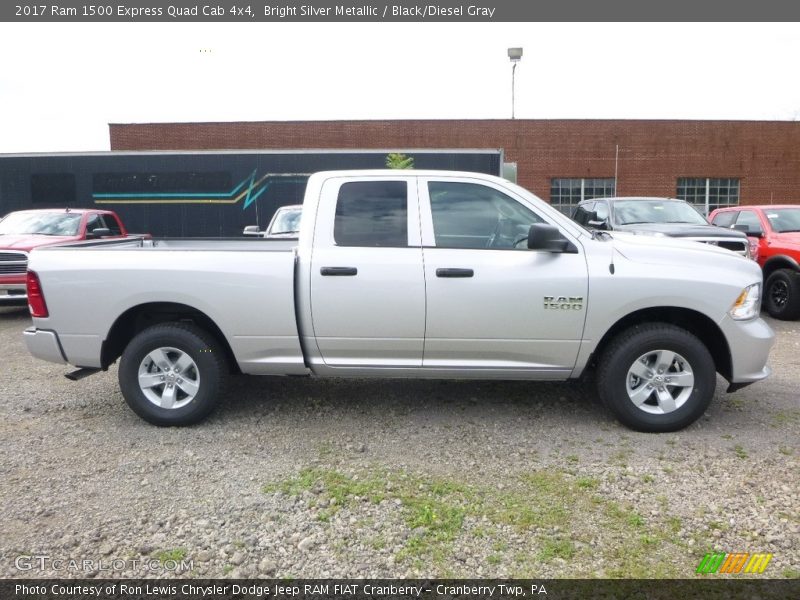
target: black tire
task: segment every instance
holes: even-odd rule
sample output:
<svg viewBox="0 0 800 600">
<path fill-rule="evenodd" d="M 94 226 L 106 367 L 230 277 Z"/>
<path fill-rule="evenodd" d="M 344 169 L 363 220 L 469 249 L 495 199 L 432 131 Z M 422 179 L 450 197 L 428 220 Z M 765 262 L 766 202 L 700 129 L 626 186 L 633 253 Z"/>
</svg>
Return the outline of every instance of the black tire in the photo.
<svg viewBox="0 0 800 600">
<path fill-rule="evenodd" d="M 713 359 L 705 345 L 696 337 L 684 329 L 664 322 L 635 326 L 620 333 L 609 344 L 601 356 L 597 370 L 597 389 L 602 401 L 622 423 L 632 429 L 647 432 L 667 432 L 679 430 L 691 424 L 703 414 L 712 400 L 716 384 L 716 371 Z M 673 396 L 672 405 L 667 398 L 664 402 L 658 400 L 658 394 Z M 641 378 L 631 373 L 635 370 L 643 371 Z M 635 405 L 633 397 L 640 401 L 640 406 Z M 668 364 L 663 373 L 658 370 Z M 670 353 L 674 353 L 674 358 L 669 360 Z M 682 386 L 675 381 L 687 384 Z"/>
<path fill-rule="evenodd" d="M 137 334 L 126 347 L 121 358 L 118 375 L 121 391 L 130 408 L 143 419 L 158 426 L 183 426 L 197 423 L 209 415 L 218 403 L 220 392 L 224 387 L 227 375 L 227 362 L 220 346 L 213 336 L 193 325 L 185 323 L 167 323 L 153 326 Z M 153 360 L 152 356 L 164 356 L 163 369 Z M 140 370 L 144 381 L 153 385 L 140 384 Z M 159 380 L 165 383 L 152 383 Z"/>
<path fill-rule="evenodd" d="M 794 320 L 800 318 L 800 273 L 787 269 L 777 269 L 766 280 L 763 306 L 771 317 L 782 320 Z"/>
</svg>

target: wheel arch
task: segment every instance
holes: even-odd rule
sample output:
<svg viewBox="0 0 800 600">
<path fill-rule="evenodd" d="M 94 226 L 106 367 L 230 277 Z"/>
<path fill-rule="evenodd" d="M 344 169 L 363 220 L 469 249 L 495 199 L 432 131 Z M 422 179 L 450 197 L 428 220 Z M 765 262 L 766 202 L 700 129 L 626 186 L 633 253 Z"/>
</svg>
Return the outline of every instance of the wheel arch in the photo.
<svg viewBox="0 0 800 600">
<path fill-rule="evenodd" d="M 729 345 L 722 331 L 714 321 L 704 314 L 694 310 L 680 307 L 663 306 L 665 307 L 651 307 L 639 310 L 622 317 L 608 329 L 601 339 L 594 351 L 589 363 L 593 368 L 608 345 L 617 335 L 626 330 L 637 325 L 649 323 L 665 323 L 675 325 L 688 331 L 697 337 L 706 346 L 714 361 L 716 370 L 729 381 L 732 375 L 732 359 Z"/>
<path fill-rule="evenodd" d="M 151 326 L 163 323 L 176 322 L 190 322 L 214 337 L 223 349 L 230 369 L 234 372 L 238 372 L 238 365 L 228 340 L 214 321 L 203 312 L 195 308 L 181 303 L 163 302 L 153 302 L 135 306 L 127 310 L 116 319 L 102 345 L 101 352 L 101 365 L 104 370 L 120 357 L 128 344 L 137 334 Z"/>
<path fill-rule="evenodd" d="M 790 269 L 796 272 L 800 272 L 800 263 L 792 257 L 787 255 L 776 255 L 769 258 L 764 264 L 762 268 L 763 278 L 765 282 L 772 273 L 780 269 Z"/>
</svg>

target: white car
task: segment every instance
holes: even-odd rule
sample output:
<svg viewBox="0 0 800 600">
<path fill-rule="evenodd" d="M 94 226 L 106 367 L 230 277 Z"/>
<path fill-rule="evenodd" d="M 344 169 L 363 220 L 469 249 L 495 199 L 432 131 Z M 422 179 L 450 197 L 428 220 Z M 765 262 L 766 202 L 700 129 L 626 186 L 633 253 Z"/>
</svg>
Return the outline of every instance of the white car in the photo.
<svg viewBox="0 0 800 600">
<path fill-rule="evenodd" d="M 302 205 L 290 205 L 281 207 L 276 211 L 265 231 L 260 231 L 257 226 L 249 226 L 245 227 L 243 234 L 247 236 L 258 236 L 268 238 L 297 238 L 299 231 L 302 212 Z"/>
</svg>

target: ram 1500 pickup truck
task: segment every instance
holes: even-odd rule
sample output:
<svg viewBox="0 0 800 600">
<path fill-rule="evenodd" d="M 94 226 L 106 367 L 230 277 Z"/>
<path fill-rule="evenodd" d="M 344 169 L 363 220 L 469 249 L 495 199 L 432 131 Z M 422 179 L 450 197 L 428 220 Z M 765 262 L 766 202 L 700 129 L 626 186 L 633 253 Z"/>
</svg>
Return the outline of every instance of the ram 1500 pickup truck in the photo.
<svg viewBox="0 0 800 600">
<path fill-rule="evenodd" d="M 413 171 L 325 171 L 309 178 L 298 239 L 157 240 L 113 241 L 33 251 L 27 276 L 33 326 L 23 333 L 30 352 L 41 359 L 78 366 L 74 379 L 119 362 L 118 381 L 125 400 L 138 415 L 156 425 L 185 425 L 201 420 L 213 410 L 230 373 L 298 376 L 568 380 L 594 369 L 598 395 L 624 425 L 643 431 L 672 431 L 687 426 L 703 414 L 714 394 L 717 372 L 729 381 L 728 392 L 766 377 L 774 332 L 758 317 L 762 275 L 757 263 L 720 248 L 672 239 L 588 231 L 517 185 L 496 177 L 469 173 Z"/>
</svg>

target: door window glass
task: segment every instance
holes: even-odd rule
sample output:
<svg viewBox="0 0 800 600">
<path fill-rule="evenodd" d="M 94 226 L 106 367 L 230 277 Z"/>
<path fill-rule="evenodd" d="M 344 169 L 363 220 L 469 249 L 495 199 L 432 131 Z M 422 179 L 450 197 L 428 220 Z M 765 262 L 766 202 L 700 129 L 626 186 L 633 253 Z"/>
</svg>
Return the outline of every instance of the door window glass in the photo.
<svg viewBox="0 0 800 600">
<path fill-rule="evenodd" d="M 531 224 L 544 222 L 541 218 L 519 202 L 503 193 L 490 187 L 469 183 L 432 181 L 428 185 L 436 246 L 443 248 L 474 248 L 514 249 L 522 240 L 526 240 Z"/>
<path fill-rule="evenodd" d="M 717 213 L 713 218 L 712 223 L 717 226 L 728 228 L 732 226 L 737 214 L 736 210 Z"/>
<path fill-rule="evenodd" d="M 112 236 L 118 236 L 122 234 L 121 226 L 116 218 L 112 215 L 105 215 L 104 221 L 110 232 Z"/>
<path fill-rule="evenodd" d="M 96 214 L 94 215 L 90 215 L 87 220 L 86 229 L 87 233 L 92 233 L 96 229 L 105 227 L 100 216 Z"/>
<path fill-rule="evenodd" d="M 741 211 L 735 225 L 744 225 L 748 227 L 747 233 L 754 234 L 760 234 L 764 232 L 760 221 L 758 217 L 754 212 L 747 210 Z"/>
<path fill-rule="evenodd" d="M 341 186 L 337 201 L 334 225 L 334 240 L 338 246 L 391 247 L 406 247 L 408 243 L 408 214 L 407 183 L 402 181 L 367 181 L 346 183 Z"/>
<path fill-rule="evenodd" d="M 580 204 L 577 208 L 573 217 L 576 222 L 584 226 L 587 226 L 589 221 L 593 218 L 594 203 L 590 202 L 588 203 Z"/>
</svg>

